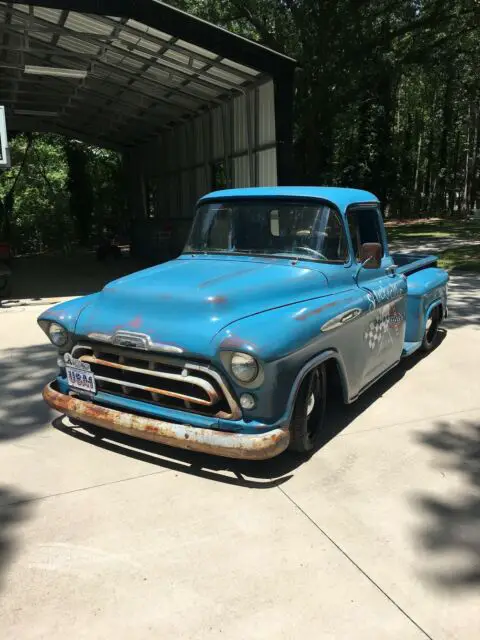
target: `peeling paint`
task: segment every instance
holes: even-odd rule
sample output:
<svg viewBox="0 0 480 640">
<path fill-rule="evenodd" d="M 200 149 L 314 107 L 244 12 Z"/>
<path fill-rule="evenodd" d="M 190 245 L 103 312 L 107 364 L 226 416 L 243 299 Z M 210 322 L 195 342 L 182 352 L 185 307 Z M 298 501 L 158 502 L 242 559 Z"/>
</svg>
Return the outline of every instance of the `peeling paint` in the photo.
<svg viewBox="0 0 480 640">
<path fill-rule="evenodd" d="M 241 434 L 166 422 L 161 420 L 141 416 L 111 409 L 74 397 L 65 395 L 53 389 L 52 385 L 46 385 L 42 396 L 51 407 L 72 418 L 104 428 L 179 448 L 219 455 L 225 457 L 256 460 L 267 459 L 278 455 L 289 446 L 289 433 L 287 429 L 276 428 L 261 434 Z"/>
</svg>

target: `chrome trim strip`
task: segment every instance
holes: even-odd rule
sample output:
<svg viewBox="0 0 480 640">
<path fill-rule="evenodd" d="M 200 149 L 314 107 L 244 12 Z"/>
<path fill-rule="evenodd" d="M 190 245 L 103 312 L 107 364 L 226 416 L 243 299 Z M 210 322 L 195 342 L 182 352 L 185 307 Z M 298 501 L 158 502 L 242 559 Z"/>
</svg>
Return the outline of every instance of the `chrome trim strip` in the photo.
<svg viewBox="0 0 480 640">
<path fill-rule="evenodd" d="M 242 414 L 234 398 L 218 372 L 208 367 L 191 363 L 186 363 L 185 366 L 186 369 L 198 370 L 211 376 L 217 382 L 221 389 L 229 405 L 231 412 L 231 419 L 240 419 Z"/>
<path fill-rule="evenodd" d="M 358 317 L 363 311 L 359 308 L 355 308 L 345 311 L 326 322 L 321 328 L 321 331 L 326 332 L 342 326 Z"/>
<path fill-rule="evenodd" d="M 118 330 L 114 335 L 100 332 L 92 332 L 87 335 L 88 339 L 111 344 L 128 348 L 138 349 L 142 351 L 156 351 L 169 353 L 180 354 L 184 352 L 182 348 L 175 345 L 153 342 L 148 334 L 133 332 L 125 330 Z M 139 342 L 141 346 L 133 344 L 122 344 L 122 339 L 127 343 L 129 339 Z"/>
</svg>

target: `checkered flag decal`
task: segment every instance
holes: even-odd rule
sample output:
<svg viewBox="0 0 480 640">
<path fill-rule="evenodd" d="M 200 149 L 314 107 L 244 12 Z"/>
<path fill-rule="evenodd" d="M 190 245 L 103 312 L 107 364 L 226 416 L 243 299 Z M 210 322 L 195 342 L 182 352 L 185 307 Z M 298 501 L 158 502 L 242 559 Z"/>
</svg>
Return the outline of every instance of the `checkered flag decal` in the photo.
<svg viewBox="0 0 480 640">
<path fill-rule="evenodd" d="M 388 330 L 388 325 L 389 321 L 388 316 L 379 316 L 369 323 L 368 329 L 365 331 L 364 338 L 368 343 L 369 348 L 372 350 L 378 345 L 382 342 L 383 337 Z"/>
</svg>

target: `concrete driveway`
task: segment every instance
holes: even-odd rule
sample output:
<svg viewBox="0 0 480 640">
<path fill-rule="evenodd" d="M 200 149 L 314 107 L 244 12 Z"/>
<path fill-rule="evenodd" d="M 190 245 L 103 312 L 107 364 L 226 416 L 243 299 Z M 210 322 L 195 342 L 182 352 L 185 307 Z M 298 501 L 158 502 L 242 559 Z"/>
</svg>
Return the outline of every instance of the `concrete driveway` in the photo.
<svg viewBox="0 0 480 640">
<path fill-rule="evenodd" d="M 55 370 L 55 355 L 34 320 L 43 307 L 40 300 L 0 308 L 0 637 L 7 639 L 106 639 L 181 638 L 366 640 L 434 638 L 476 640 L 480 635 L 480 299 L 477 276 L 458 275 L 452 278 L 450 319 L 441 345 L 425 359 L 415 358 L 404 363 L 341 415 L 333 415 L 323 448 L 303 463 L 287 454 L 267 463 L 244 463 L 177 451 L 118 436 L 103 440 L 71 427 L 43 404 L 39 391 Z"/>
</svg>

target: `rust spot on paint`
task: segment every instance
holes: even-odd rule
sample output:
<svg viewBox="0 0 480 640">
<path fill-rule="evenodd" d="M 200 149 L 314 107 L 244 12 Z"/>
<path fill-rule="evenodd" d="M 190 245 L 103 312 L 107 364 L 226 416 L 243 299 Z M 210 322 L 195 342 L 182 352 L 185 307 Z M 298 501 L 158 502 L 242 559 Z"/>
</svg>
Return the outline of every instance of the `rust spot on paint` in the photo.
<svg viewBox="0 0 480 640">
<path fill-rule="evenodd" d="M 207 301 L 212 303 L 213 304 L 223 304 L 227 303 L 228 299 L 226 296 L 220 295 L 216 295 L 212 296 L 208 296 Z"/>
<path fill-rule="evenodd" d="M 258 351 L 258 347 L 256 344 L 249 342 L 245 340 L 240 337 L 232 335 L 224 339 L 221 343 L 220 347 L 228 349 L 244 349 L 249 347 L 253 350 Z"/>
<path fill-rule="evenodd" d="M 321 306 L 304 312 L 294 316 L 295 320 L 299 321 L 303 321 L 309 318 L 320 314 L 328 309 L 336 306 L 340 304 L 346 304 L 356 299 L 357 298 L 352 297 L 346 299 L 340 300 L 336 300 Z"/>
<path fill-rule="evenodd" d="M 127 325 L 133 328 L 138 328 L 141 326 L 142 322 L 142 318 L 141 316 L 137 316 L 131 320 Z"/>
<path fill-rule="evenodd" d="M 180 430 L 178 425 L 153 418 L 145 417 L 103 407 L 56 391 L 50 384 L 44 389 L 43 397 L 50 406 L 76 419 L 115 431 L 172 446 L 235 458 L 252 459 L 264 459 L 273 457 L 281 453 L 288 446 L 289 436 L 287 429 L 275 430 L 258 435 L 253 439 L 245 434 L 206 428 L 193 428 L 185 424 Z"/>
</svg>

